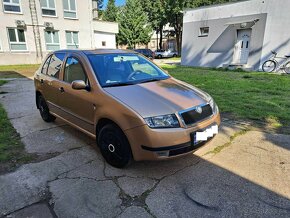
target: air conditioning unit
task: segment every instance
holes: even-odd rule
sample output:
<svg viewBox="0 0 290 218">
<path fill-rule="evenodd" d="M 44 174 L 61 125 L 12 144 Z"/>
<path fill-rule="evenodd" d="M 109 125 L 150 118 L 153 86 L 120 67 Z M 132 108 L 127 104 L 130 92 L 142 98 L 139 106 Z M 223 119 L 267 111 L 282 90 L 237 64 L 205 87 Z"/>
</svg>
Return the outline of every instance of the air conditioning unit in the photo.
<svg viewBox="0 0 290 218">
<path fill-rule="evenodd" d="M 25 28 L 26 26 L 25 21 L 21 20 L 16 20 L 15 22 L 17 27 L 20 28 Z"/>
<path fill-rule="evenodd" d="M 54 29 L 53 23 L 49 22 L 45 22 L 44 25 L 45 29 L 50 30 Z"/>
</svg>

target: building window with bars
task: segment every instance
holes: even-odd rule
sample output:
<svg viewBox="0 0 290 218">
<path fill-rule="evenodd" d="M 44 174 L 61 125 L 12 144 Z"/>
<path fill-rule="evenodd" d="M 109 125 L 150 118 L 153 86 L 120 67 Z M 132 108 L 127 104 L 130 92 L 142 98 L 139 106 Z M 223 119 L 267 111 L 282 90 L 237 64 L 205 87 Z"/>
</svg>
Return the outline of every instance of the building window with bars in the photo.
<svg viewBox="0 0 290 218">
<path fill-rule="evenodd" d="M 200 32 L 199 36 L 202 37 L 207 37 L 209 34 L 209 27 L 202 27 L 200 28 Z"/>
<path fill-rule="evenodd" d="M 66 35 L 67 47 L 68 49 L 72 49 L 79 48 L 78 32 L 74 31 L 66 31 Z"/>
<path fill-rule="evenodd" d="M 60 48 L 59 35 L 58 31 L 45 31 L 44 34 L 45 32 L 45 37 L 46 47 L 48 51 L 50 51 L 59 50 Z"/>
<path fill-rule="evenodd" d="M 26 39 L 25 38 L 25 33 L 24 29 L 10 28 L 8 28 L 8 35 L 10 47 L 11 52 L 12 51 L 27 51 Z"/>
</svg>

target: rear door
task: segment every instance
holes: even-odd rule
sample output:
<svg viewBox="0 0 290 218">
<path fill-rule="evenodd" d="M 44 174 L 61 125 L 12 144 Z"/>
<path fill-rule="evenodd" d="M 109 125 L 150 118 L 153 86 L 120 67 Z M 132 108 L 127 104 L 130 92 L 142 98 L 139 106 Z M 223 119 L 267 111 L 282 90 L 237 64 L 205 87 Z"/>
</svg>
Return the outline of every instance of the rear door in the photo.
<svg viewBox="0 0 290 218">
<path fill-rule="evenodd" d="M 93 92 L 85 90 L 76 90 L 72 88 L 72 82 L 76 80 L 81 80 L 85 82 L 90 87 L 90 83 L 88 77 L 83 64 L 80 57 L 75 55 L 69 55 L 66 60 L 63 72 L 62 80 L 60 90 L 60 98 L 59 104 L 62 111 L 62 117 L 68 121 L 85 130 L 95 135 L 94 126 L 94 113 L 95 109 L 94 98 Z"/>
<path fill-rule="evenodd" d="M 36 80 L 37 90 L 39 90 L 45 99 L 51 112 L 56 113 L 57 113 L 58 95 L 58 90 L 61 84 L 59 79 L 61 70 L 62 70 L 63 61 L 65 56 L 65 53 L 54 53 L 49 56 L 46 60 L 41 69 L 40 73 L 36 73 Z"/>
</svg>

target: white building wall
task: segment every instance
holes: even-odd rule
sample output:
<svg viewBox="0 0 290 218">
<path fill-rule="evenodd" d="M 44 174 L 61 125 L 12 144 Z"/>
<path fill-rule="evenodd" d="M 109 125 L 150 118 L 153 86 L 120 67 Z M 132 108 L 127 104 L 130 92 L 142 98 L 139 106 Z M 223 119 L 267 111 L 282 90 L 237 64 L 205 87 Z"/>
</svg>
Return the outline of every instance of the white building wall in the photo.
<svg viewBox="0 0 290 218">
<path fill-rule="evenodd" d="M 258 36 L 253 36 L 253 38 L 258 37 L 263 37 L 258 41 L 262 41 L 262 48 L 259 59 L 260 63 L 263 63 L 265 59 L 267 59 L 271 53 L 271 50 L 277 50 L 280 55 L 290 54 L 290 22 L 289 18 L 290 4 L 290 0 L 251 0 L 249 1 L 245 1 L 195 9 L 190 9 L 185 11 L 184 16 L 183 48 L 190 48 L 185 50 L 190 52 L 190 54 L 183 52 L 182 55 L 182 63 L 186 65 L 205 66 L 209 66 L 206 64 L 215 59 L 218 54 L 210 54 L 204 53 L 203 58 L 198 65 L 190 61 L 190 56 L 196 55 L 196 49 L 198 50 L 200 46 L 204 46 L 204 50 L 207 50 L 209 42 L 208 39 L 212 37 L 217 39 L 222 31 L 215 28 L 217 27 L 226 29 L 226 23 L 232 21 L 237 21 L 241 18 L 245 20 L 248 17 L 252 18 L 258 15 L 258 18 L 262 17 L 263 13 L 267 17 L 265 23 L 264 32 L 261 28 L 256 34 L 263 34 Z M 196 27 L 195 23 L 203 23 L 203 27 L 211 23 L 215 23 L 215 26 L 210 26 L 210 37 L 202 39 L 195 39 L 194 37 L 190 38 L 191 33 L 190 26 L 195 26 L 195 31 L 200 31 Z M 230 64 L 232 56 L 231 52 L 227 53 L 228 64 Z M 199 46 L 195 47 L 194 40 L 199 40 L 198 42 Z M 256 25 L 260 25 L 258 28 L 262 27 L 261 23 L 261 19 Z M 258 26 L 254 26 L 253 29 Z"/>
<path fill-rule="evenodd" d="M 33 29 L 29 24 L 32 24 L 29 4 L 29 0 L 20 0 L 21 2 L 22 13 L 20 14 L 4 13 L 2 0 L 0 0 L 0 43 L 1 47 L 0 52 L 0 65 L 19 64 L 27 64 L 40 63 L 42 60 L 36 57 L 36 50 Z M 62 0 L 55 0 L 57 17 L 51 17 L 42 15 L 41 11 L 40 0 L 35 0 L 39 25 L 43 25 L 46 22 L 52 22 L 55 30 L 59 31 L 60 49 L 66 49 L 67 45 L 65 31 L 77 31 L 79 40 L 79 49 L 95 49 L 95 43 L 94 32 L 98 31 L 103 33 L 103 35 L 107 35 L 110 39 L 115 38 L 115 36 L 118 32 L 118 24 L 116 23 L 94 20 L 92 10 L 92 0 L 76 0 L 77 18 L 75 19 L 70 19 L 64 18 L 63 8 L 63 4 Z M 27 25 L 25 33 L 27 46 L 27 51 L 23 52 L 11 51 L 9 45 L 7 27 L 16 27 L 15 20 L 24 20 Z M 43 54 L 44 58 L 49 51 L 47 51 L 44 36 L 44 26 L 39 26 Z"/>
</svg>

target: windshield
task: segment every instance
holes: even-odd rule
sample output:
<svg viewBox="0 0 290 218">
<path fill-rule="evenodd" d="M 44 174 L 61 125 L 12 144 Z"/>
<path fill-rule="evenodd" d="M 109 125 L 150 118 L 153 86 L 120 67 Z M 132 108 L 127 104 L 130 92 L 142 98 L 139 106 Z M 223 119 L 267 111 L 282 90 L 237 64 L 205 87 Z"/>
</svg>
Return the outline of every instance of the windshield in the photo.
<svg viewBox="0 0 290 218">
<path fill-rule="evenodd" d="M 137 54 L 89 54 L 88 57 L 96 75 L 102 87 L 109 87 L 127 85 L 131 85 L 148 82 L 162 80 L 169 78 L 169 76 L 151 62 L 141 56 Z"/>
</svg>

